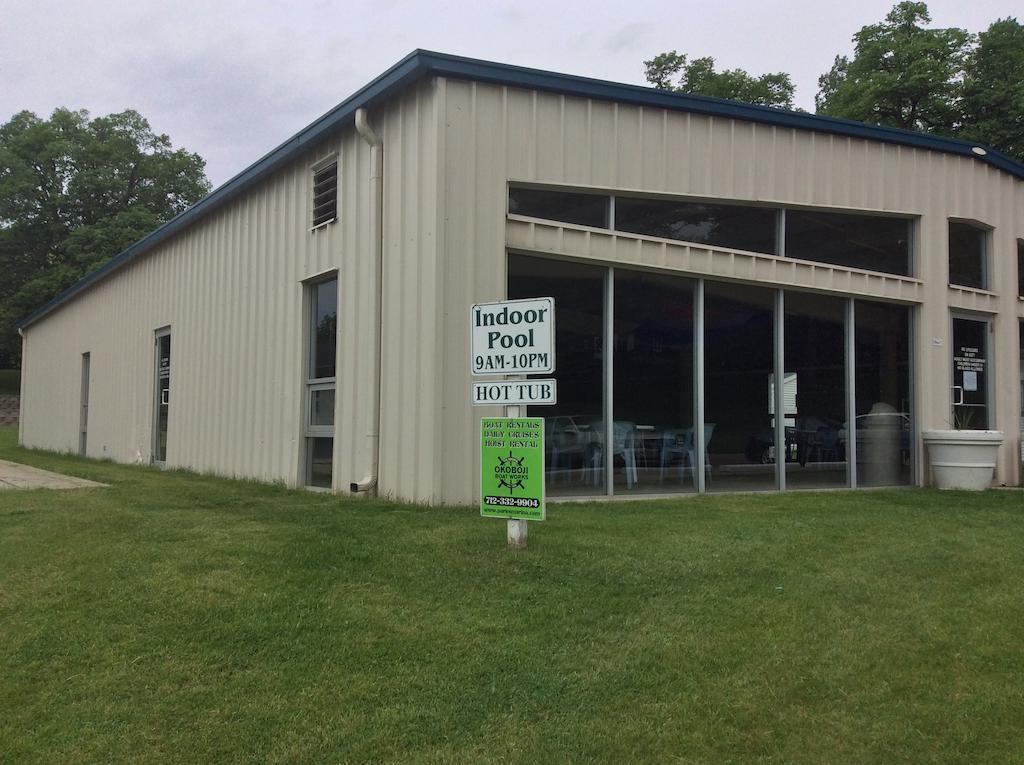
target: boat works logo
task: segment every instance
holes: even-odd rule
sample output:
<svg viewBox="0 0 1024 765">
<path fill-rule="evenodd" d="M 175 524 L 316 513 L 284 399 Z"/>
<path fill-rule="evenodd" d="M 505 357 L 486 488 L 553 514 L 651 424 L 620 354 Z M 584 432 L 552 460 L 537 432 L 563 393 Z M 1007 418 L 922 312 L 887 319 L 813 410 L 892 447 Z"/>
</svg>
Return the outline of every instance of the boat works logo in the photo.
<svg viewBox="0 0 1024 765">
<path fill-rule="evenodd" d="M 529 476 L 529 469 L 525 464 L 526 457 L 515 457 L 510 450 L 508 457 L 497 456 L 498 462 L 494 469 L 494 474 L 500 488 L 507 488 L 511 497 L 515 489 L 525 490 L 525 483 Z"/>
</svg>

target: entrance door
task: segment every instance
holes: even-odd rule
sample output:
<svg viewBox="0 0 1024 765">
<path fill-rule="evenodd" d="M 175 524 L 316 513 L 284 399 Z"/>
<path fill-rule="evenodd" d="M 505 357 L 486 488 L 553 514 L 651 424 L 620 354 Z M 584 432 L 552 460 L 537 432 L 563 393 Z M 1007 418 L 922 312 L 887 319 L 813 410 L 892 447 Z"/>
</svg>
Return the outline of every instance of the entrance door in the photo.
<svg viewBox="0 0 1024 765">
<path fill-rule="evenodd" d="M 166 462 L 169 407 L 169 398 L 171 367 L 170 356 L 171 343 L 170 329 L 157 331 L 155 340 L 156 348 L 156 372 L 153 461 L 161 464 Z"/>
<path fill-rule="evenodd" d="M 88 412 L 89 404 L 90 360 L 90 353 L 83 353 L 82 358 L 81 383 L 80 422 L 79 455 L 86 456 L 87 447 Z"/>
<path fill-rule="evenodd" d="M 954 428 L 960 430 L 983 430 L 989 427 L 988 369 L 989 365 L 989 321 L 954 317 L 952 321 L 953 346 L 952 351 L 953 386 L 952 393 L 952 423 Z"/>
</svg>

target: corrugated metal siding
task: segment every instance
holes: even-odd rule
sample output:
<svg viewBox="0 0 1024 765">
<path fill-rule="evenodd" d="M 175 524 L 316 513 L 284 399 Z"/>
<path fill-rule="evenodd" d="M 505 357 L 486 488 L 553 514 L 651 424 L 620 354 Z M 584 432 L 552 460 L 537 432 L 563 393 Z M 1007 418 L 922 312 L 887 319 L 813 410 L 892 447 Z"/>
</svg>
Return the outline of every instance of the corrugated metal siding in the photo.
<svg viewBox="0 0 1024 765">
<path fill-rule="evenodd" d="M 172 371 L 167 464 L 222 474 L 294 483 L 298 480 L 304 383 L 303 279 L 333 268 L 339 272 L 339 350 L 334 484 L 342 490 L 365 473 L 372 362 L 367 341 L 374 329 L 371 249 L 368 233 L 369 148 L 351 128 L 227 205 L 27 329 L 22 439 L 25 445 L 66 450 L 77 449 L 81 353 L 90 351 L 92 379 L 88 447 L 90 456 L 148 463 L 152 449 L 154 329 L 169 325 L 172 331 Z M 432 84 L 424 82 L 370 117 L 397 157 L 386 158 L 389 188 L 408 188 L 400 199 L 389 199 L 389 214 L 410 223 L 420 216 L 419 188 L 435 183 L 431 132 L 421 132 L 419 121 L 434 122 Z M 423 227 L 391 242 L 392 275 L 406 290 L 385 298 L 390 309 L 405 312 L 416 281 L 429 289 L 433 220 L 428 214 Z M 338 222 L 310 233 L 310 166 L 337 151 L 341 172 Z M 393 360 L 417 355 L 420 345 L 409 328 L 433 326 L 426 316 L 435 304 L 428 290 L 420 300 L 420 309 L 403 317 L 407 332 L 391 331 L 386 344 Z M 407 454 L 426 460 L 419 448 L 430 431 L 429 422 L 418 443 L 405 446 Z M 403 381 L 405 396 L 434 387 Z M 387 422 L 394 442 L 405 423 L 392 417 Z M 431 469 L 414 470 L 414 481 L 430 481 Z M 397 379 L 401 376 L 393 363 L 387 371 Z M 434 496 L 428 482 L 424 499 Z M 401 264 L 411 258 L 410 272 Z"/>
<path fill-rule="evenodd" d="M 390 496 L 433 502 L 473 501 L 478 473 L 478 417 L 499 412 L 470 406 L 468 306 L 505 296 L 505 252 L 522 224 L 505 224 L 508 180 L 919 215 L 920 282 L 856 278 L 825 268 L 791 269 L 737 256 L 728 268 L 751 268 L 757 280 L 799 272 L 800 283 L 859 295 L 921 301 L 916 339 L 921 363 L 917 376 L 922 427 L 943 427 L 948 414 L 949 348 L 932 346 L 932 337 L 948 338 L 949 305 L 999 315 L 995 324 L 996 414 L 1009 439 L 1000 459 L 1000 478 L 1014 481 L 1017 422 L 1016 339 L 1016 238 L 1024 238 L 1024 185 L 989 166 L 965 158 L 856 139 L 435 77 L 372 110 L 370 120 L 384 140 L 384 302 L 380 491 Z M 89 454 L 126 461 L 149 459 L 152 426 L 153 330 L 172 325 L 172 404 L 169 463 L 200 470 L 296 483 L 299 470 L 303 384 L 303 278 L 337 267 L 341 288 L 335 484 L 340 490 L 366 473 L 370 420 L 374 311 L 368 231 L 369 149 L 351 128 L 27 330 L 23 436 L 27 445 L 72 450 L 77 444 L 81 352 L 93 353 Z M 994 227 L 994 294 L 949 289 L 946 284 L 947 217 L 972 218 Z M 314 234 L 309 233 L 310 165 L 333 151 L 341 153 L 341 220 Z M 664 268 L 665 249 L 638 245 L 632 263 Z"/>
<path fill-rule="evenodd" d="M 382 415 L 379 487 L 384 495 L 420 501 L 439 502 L 443 496 L 436 466 L 441 457 L 442 447 L 437 437 L 442 416 L 436 373 L 441 360 L 437 351 L 439 314 L 446 309 L 440 295 L 437 231 L 439 218 L 437 183 L 438 108 L 433 80 L 389 108 L 384 123 L 384 285 L 381 393 Z"/>
<path fill-rule="evenodd" d="M 478 472 L 476 433 L 479 416 L 498 413 L 469 406 L 468 307 L 472 302 L 500 299 L 505 295 L 505 252 L 508 245 L 522 246 L 523 224 L 505 225 L 505 187 L 509 181 L 574 185 L 637 192 L 920 215 L 918 284 L 905 297 L 922 301 L 915 340 L 920 362 L 916 377 L 921 427 L 947 427 L 950 373 L 948 328 L 950 304 L 1001 315 L 995 323 L 996 417 L 1007 436 L 997 475 L 1008 482 L 1017 481 L 1018 415 L 1016 360 L 1016 313 L 1016 238 L 1024 237 L 1024 185 L 994 168 L 968 158 L 840 136 L 450 79 L 444 84 L 446 129 L 441 150 L 445 192 L 445 385 L 445 496 L 473 501 Z M 947 288 L 947 218 L 972 218 L 995 228 L 992 259 L 997 296 Z M 844 279 L 838 288 L 846 293 L 891 300 L 894 281 L 882 279 Z M 660 247 L 637 249 L 633 262 L 658 268 L 664 254 Z M 812 268 L 820 289 L 836 289 L 836 269 Z M 932 346 L 932 338 L 944 338 L 942 347 Z M 770 282 L 771 272 L 757 276 Z"/>
</svg>

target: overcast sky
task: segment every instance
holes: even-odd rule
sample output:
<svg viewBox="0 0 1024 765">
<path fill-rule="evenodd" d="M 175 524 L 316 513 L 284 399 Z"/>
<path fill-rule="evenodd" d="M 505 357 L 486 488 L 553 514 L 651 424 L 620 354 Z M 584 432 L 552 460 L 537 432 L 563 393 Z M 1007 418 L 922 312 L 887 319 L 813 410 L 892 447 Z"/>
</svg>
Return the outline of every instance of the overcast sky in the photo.
<svg viewBox="0 0 1024 765">
<path fill-rule="evenodd" d="M 643 84 L 643 60 L 671 48 L 694 57 L 712 55 L 720 68 L 742 67 L 753 73 L 789 71 L 797 87 L 797 105 L 812 111 L 818 76 L 829 69 L 836 54 L 850 52 L 852 33 L 883 18 L 894 2 L 873 0 L 830 2 L 819 0 L 716 2 L 623 0 L 419 2 L 393 0 L 286 2 L 193 0 L 112 2 L 35 0 L 3 0 L 0 28 L 0 122 L 25 108 L 45 117 L 56 107 L 86 108 L 95 116 L 134 107 L 148 118 L 154 129 L 207 159 L 207 174 L 218 186 L 416 48 L 420 48 L 629 83 Z M 1024 16 L 1019 0 L 934 0 L 928 4 L 936 26 L 957 26 L 980 32 L 998 17 Z"/>
</svg>

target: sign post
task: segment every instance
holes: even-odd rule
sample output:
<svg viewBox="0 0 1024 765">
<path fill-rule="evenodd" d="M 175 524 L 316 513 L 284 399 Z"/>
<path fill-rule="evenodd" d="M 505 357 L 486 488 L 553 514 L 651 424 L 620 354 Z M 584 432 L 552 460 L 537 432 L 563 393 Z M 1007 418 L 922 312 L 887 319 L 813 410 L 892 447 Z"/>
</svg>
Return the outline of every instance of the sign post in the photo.
<svg viewBox="0 0 1024 765">
<path fill-rule="evenodd" d="M 471 313 L 471 371 L 474 376 L 497 375 L 515 375 L 511 380 L 473 381 L 472 404 L 482 406 L 504 405 L 506 418 L 485 418 L 481 420 L 481 516 L 507 518 L 507 541 L 509 549 L 522 550 L 527 548 L 528 520 L 545 520 L 544 419 L 521 417 L 521 405 L 552 405 L 557 401 L 557 384 L 555 379 L 525 379 L 526 374 L 550 374 L 554 372 L 554 299 L 549 297 L 472 305 Z"/>
</svg>

